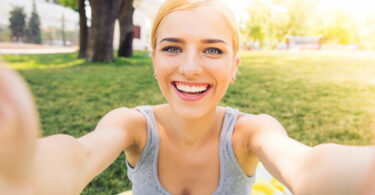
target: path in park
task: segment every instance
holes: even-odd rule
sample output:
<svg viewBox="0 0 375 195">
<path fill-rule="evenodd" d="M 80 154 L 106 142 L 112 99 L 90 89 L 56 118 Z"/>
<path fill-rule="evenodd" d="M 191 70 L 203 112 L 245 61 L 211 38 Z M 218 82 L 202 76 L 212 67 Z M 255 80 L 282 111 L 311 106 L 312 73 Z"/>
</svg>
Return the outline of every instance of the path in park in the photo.
<svg viewBox="0 0 375 195">
<path fill-rule="evenodd" d="M 14 55 L 23 54 L 42 54 L 63 53 L 69 53 L 74 52 L 78 50 L 78 46 L 61 46 L 41 45 L 32 44 L 16 43 L 12 43 L 0 42 L 0 55 L 11 54 L 16 54 Z"/>
</svg>

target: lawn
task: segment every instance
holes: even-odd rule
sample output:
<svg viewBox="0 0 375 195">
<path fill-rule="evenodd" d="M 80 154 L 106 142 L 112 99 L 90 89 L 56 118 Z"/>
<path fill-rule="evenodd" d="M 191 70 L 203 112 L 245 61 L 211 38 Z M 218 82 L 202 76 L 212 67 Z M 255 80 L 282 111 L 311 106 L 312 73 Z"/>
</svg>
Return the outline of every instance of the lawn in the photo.
<svg viewBox="0 0 375 195">
<path fill-rule="evenodd" d="M 321 143 L 328 142 L 347 144 L 371 144 L 371 119 L 375 112 L 375 53 L 353 52 L 340 52 L 304 51 L 302 52 L 241 52 L 241 58 L 240 73 L 237 77 L 237 81 L 231 86 L 220 104 L 237 108 L 244 112 L 257 114 L 266 113 L 275 117 L 283 124 L 291 137 L 311 146 Z M 77 54 L 72 54 L 1 56 L 10 66 L 18 70 L 24 77 L 30 85 L 39 109 L 44 136 L 59 133 L 64 133 L 79 137 L 93 130 L 96 124 L 103 115 L 114 108 L 123 106 L 130 107 L 147 104 L 152 105 L 166 102 L 163 97 L 153 76 L 153 71 L 150 59 L 147 52 L 135 52 L 134 58 L 121 58 L 112 63 L 87 63 L 83 60 L 76 59 Z M 106 171 L 92 181 L 82 194 L 114 194 L 128 189 L 132 186 L 126 176 L 126 168 L 123 154 Z"/>
</svg>

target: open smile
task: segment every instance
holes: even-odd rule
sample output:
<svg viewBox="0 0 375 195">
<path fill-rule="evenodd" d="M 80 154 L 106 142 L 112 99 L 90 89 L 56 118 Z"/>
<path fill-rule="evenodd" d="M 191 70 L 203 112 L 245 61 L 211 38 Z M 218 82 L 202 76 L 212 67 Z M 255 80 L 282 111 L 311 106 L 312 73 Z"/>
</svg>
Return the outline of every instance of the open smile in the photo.
<svg viewBox="0 0 375 195">
<path fill-rule="evenodd" d="M 186 101 L 197 101 L 203 98 L 211 88 L 212 86 L 211 84 L 207 83 L 196 83 L 188 82 L 176 81 L 172 81 L 171 83 L 174 87 L 179 97 Z"/>
</svg>

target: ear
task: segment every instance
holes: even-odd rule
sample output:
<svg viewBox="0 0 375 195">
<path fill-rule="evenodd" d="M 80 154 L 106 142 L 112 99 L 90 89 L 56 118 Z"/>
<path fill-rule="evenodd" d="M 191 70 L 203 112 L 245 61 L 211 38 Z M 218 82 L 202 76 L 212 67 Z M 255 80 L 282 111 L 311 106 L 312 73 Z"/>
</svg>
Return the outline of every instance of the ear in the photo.
<svg viewBox="0 0 375 195">
<path fill-rule="evenodd" d="M 237 54 L 234 59 L 233 66 L 232 66 L 230 83 L 233 84 L 236 79 L 236 74 L 238 70 L 238 67 L 240 62 L 240 58 L 238 54 Z"/>
</svg>

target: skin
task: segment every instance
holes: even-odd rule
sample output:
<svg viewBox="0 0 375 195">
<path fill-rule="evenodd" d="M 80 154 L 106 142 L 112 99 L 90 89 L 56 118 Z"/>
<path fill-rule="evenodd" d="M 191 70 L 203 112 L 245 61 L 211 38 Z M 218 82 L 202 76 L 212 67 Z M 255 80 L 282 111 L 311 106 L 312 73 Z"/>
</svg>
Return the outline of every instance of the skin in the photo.
<svg viewBox="0 0 375 195">
<path fill-rule="evenodd" d="M 365 189 L 364 190 L 364 194 L 367 195 L 371 195 L 375 194 L 375 158 L 373 161 L 373 166 L 371 171 L 369 175 L 368 176 L 366 183 Z"/>
<path fill-rule="evenodd" d="M 29 189 L 31 166 L 33 159 L 36 144 L 35 143 L 39 133 L 39 124 L 35 107 L 28 89 L 19 75 L 12 71 L 3 67 L 3 64 L 0 63 L 0 144 L 0 194 L 27 194 L 31 193 Z M 12 82 L 12 86 L 8 85 Z"/>
<path fill-rule="evenodd" d="M 152 56 L 157 79 L 161 90 L 169 104 L 153 106 L 160 135 L 160 147 L 157 167 L 160 182 L 165 189 L 173 194 L 210 194 L 216 190 L 219 180 L 219 136 L 225 109 L 216 105 L 225 93 L 229 84 L 233 81 L 239 62 L 238 56 L 233 52 L 231 34 L 225 23 L 215 22 L 222 21 L 222 15 L 209 7 L 202 6 L 194 9 L 173 12 L 164 18 L 158 30 L 157 39 L 157 46 Z M 235 126 L 232 140 L 235 154 L 244 172 L 249 176 L 253 176 L 259 159 L 272 174 L 296 194 L 361 194 L 366 174 L 370 168 L 374 147 L 353 147 L 330 144 L 319 145 L 311 148 L 291 139 L 278 121 L 267 115 L 252 115 L 241 113 Z M 29 170 L 31 185 L 27 188 L 36 194 L 79 194 L 90 181 L 107 167 L 124 151 L 131 166 L 136 166 L 147 139 L 146 119 L 135 109 L 119 108 L 110 112 L 101 119 L 94 131 L 77 139 L 67 135 L 56 135 L 39 139 L 36 143 L 35 155 Z M 198 101 L 191 102 L 183 101 L 176 93 L 171 81 L 180 81 L 194 83 L 208 83 L 212 86 L 204 97 Z M 35 112 L 22 117 L 19 112 L 13 120 L 20 122 L 27 118 L 37 121 Z M 6 104 L 14 105 L 13 110 L 20 110 L 19 106 L 23 101 L 13 102 L 2 97 Z M 19 132 L 29 130 L 21 126 L 11 126 L 11 130 Z M 7 88 L 0 97 L 8 94 Z M 14 143 L 24 143 L 15 138 Z"/>
<path fill-rule="evenodd" d="M 375 194 L 375 158 L 374 158 L 372 162 L 372 168 L 368 175 L 367 180 L 365 184 L 364 194 L 367 195 L 371 195 Z M 375 117 L 374 120 L 372 124 L 373 134 L 373 143 L 375 143 Z M 375 156 L 375 154 L 373 155 Z"/>
</svg>

